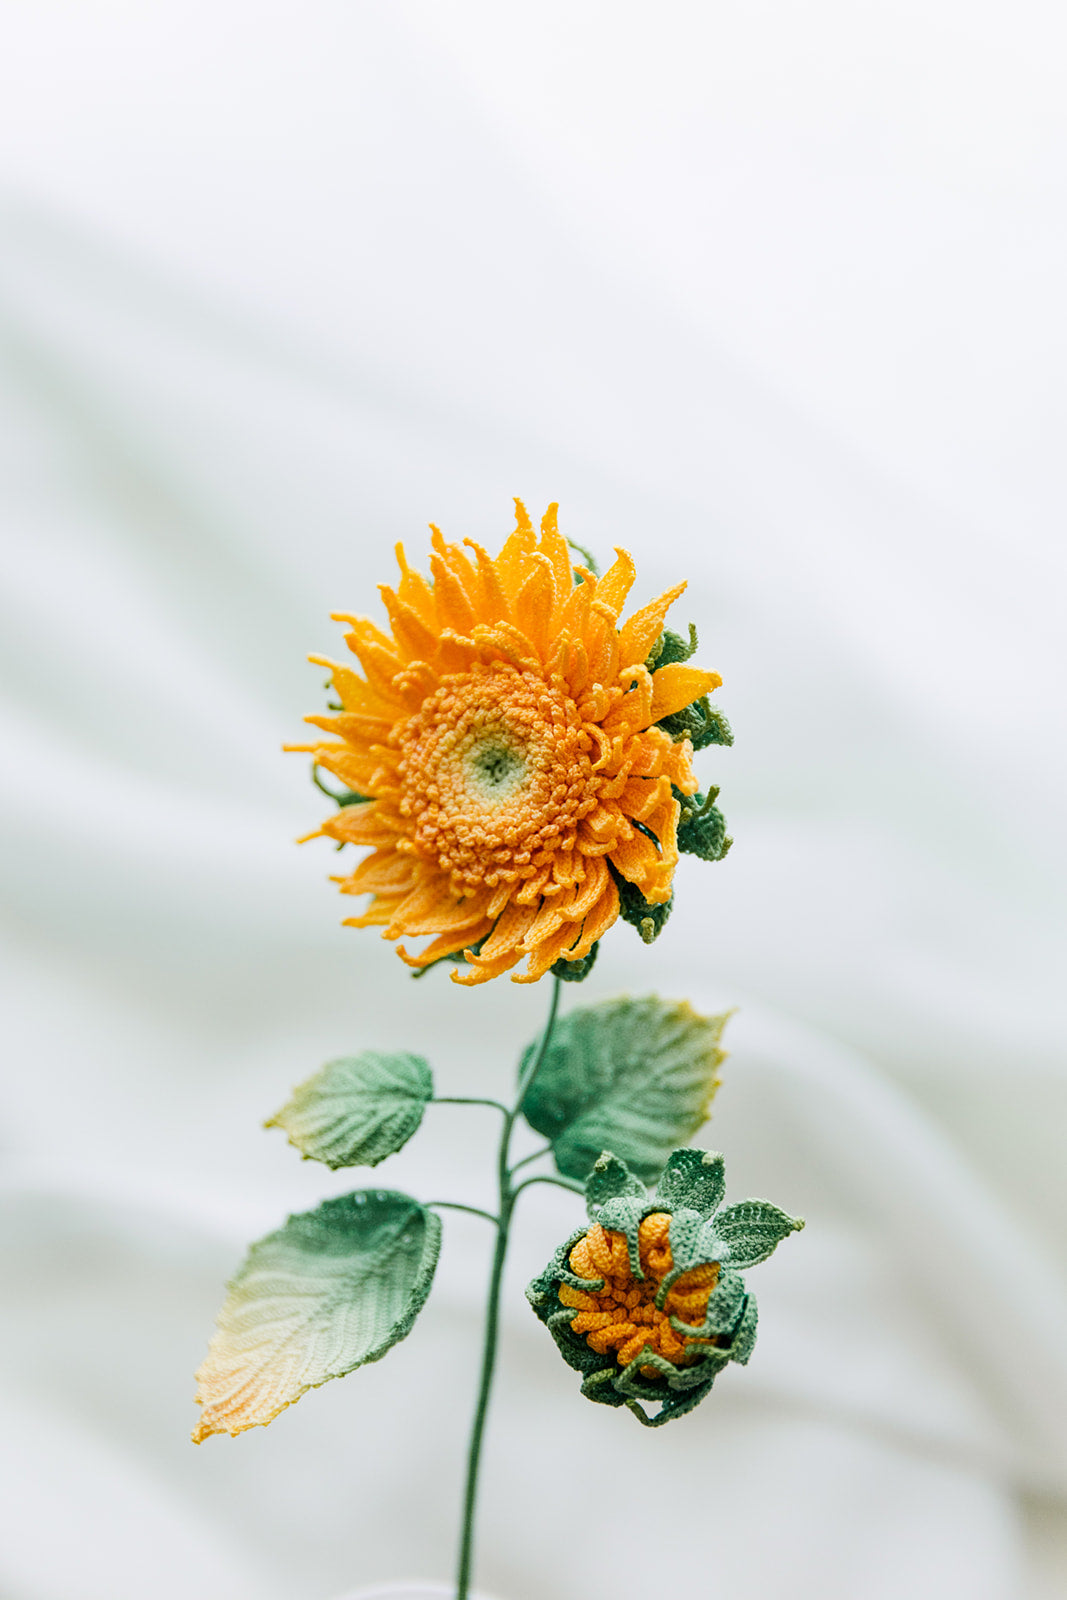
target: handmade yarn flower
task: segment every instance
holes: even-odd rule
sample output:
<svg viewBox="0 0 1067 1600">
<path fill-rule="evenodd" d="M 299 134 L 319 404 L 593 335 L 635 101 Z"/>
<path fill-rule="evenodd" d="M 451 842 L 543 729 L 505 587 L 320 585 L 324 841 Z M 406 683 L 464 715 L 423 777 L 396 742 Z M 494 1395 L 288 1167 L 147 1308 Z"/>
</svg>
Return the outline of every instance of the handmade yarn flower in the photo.
<svg viewBox="0 0 1067 1600">
<path fill-rule="evenodd" d="M 472 540 L 450 545 L 433 529 L 432 582 L 410 567 L 399 545 L 400 583 L 381 587 L 392 634 L 363 617 L 337 614 L 351 629 L 346 638 L 364 673 L 315 655 L 311 659 L 329 667 L 340 704 L 335 715 L 306 718 L 336 740 L 292 746 L 349 787 L 338 812 L 313 833 L 371 850 L 350 875 L 336 879 L 345 895 L 371 894 L 370 908 L 347 925 L 381 927 L 383 937 L 431 936 L 422 953 L 397 952 L 416 969 L 448 956 L 466 961 L 454 980 L 477 985 L 529 960 L 519 982 L 535 982 L 552 968 L 565 978 L 585 971 L 599 939 L 622 913 L 650 940 L 663 921 L 680 848 L 717 860 L 729 845 L 712 795 L 699 797 L 691 763 L 694 745 L 730 742 L 729 728 L 704 699 L 721 678 L 685 663 L 695 646 L 664 630 L 665 613 L 686 587 L 682 582 L 619 623 L 636 571 L 624 550 L 601 578 L 574 562 L 550 506 L 538 538 L 520 501 L 516 528 L 495 559 Z"/>
<path fill-rule="evenodd" d="M 526 1293 L 589 1397 L 656 1427 L 696 1407 L 727 1362 L 747 1362 L 756 1338 L 756 1307 L 740 1271 L 763 1260 L 802 1222 L 760 1199 L 725 1207 L 723 1158 L 685 1145 L 705 1122 L 718 1084 L 726 1013 L 702 1017 L 685 1000 L 631 995 L 560 1011 L 561 985 L 587 976 L 603 933 L 621 918 L 651 943 L 668 917 L 680 853 L 721 861 L 730 845 L 714 788 L 699 794 L 690 759 L 696 749 L 733 743 L 728 724 L 707 700 L 720 677 L 687 664 L 698 647 L 664 626 L 684 582 L 623 618 L 636 568 L 624 549 L 602 577 L 593 558 L 561 537 L 552 505 L 536 533 L 519 501 L 516 528 L 495 558 L 470 539 L 451 545 L 433 528 L 429 577 L 412 569 L 398 545 L 399 582 L 381 588 L 390 628 L 342 612 L 355 665 L 311 657 L 332 672 L 330 714 L 307 717 L 318 737 L 290 748 L 311 753 L 313 779 L 338 808 L 312 835 L 364 851 L 339 888 L 370 901 L 348 924 L 430 941 L 419 953 L 397 952 L 417 973 L 451 959 L 456 982 L 477 985 L 512 969 L 519 983 L 554 975 L 545 1026 L 521 1054 L 510 1101 L 443 1093 L 427 1058 L 376 1044 L 333 1058 L 299 1085 L 266 1125 L 283 1129 L 301 1156 L 337 1170 L 375 1166 L 405 1148 L 436 1104 L 498 1108 L 495 1210 L 447 1198 L 423 1201 L 396 1189 L 361 1187 L 291 1216 L 252 1246 L 230 1284 L 197 1381 L 198 1441 L 267 1424 L 310 1391 L 380 1359 L 410 1334 L 431 1289 L 443 1236 L 441 1211 L 474 1214 L 492 1227 L 493 1255 L 463 1497 L 454 1595 L 468 1600 L 474 1582 L 478 1488 L 495 1363 L 509 1238 L 520 1197 L 535 1184 L 585 1194 L 588 1216 Z M 514 1158 L 513 1138 L 521 1119 L 548 1143 Z M 550 1156 L 556 1172 L 528 1168 Z"/>
<path fill-rule="evenodd" d="M 753 1199 L 722 1208 L 726 1178 L 722 1155 L 689 1148 L 673 1151 L 652 1196 L 620 1159 L 606 1152 L 598 1160 L 586 1186 L 590 1225 L 572 1234 L 526 1292 L 537 1315 L 547 1325 L 568 1365 L 584 1374 L 580 1391 L 592 1400 L 614 1406 L 628 1405 L 643 1424 L 656 1427 L 694 1408 L 710 1390 L 717 1375 L 729 1361 L 747 1363 L 755 1343 L 757 1309 L 739 1271 L 767 1259 L 780 1241 L 804 1224 L 767 1202 Z M 660 1407 L 651 1417 L 642 1402 Z"/>
</svg>

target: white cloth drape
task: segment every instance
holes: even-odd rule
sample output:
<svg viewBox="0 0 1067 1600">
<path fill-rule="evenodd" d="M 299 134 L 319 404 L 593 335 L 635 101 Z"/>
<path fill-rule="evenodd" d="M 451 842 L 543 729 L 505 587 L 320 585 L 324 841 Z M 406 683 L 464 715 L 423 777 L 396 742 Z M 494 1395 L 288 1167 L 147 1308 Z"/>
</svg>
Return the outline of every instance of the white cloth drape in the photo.
<svg viewBox="0 0 1067 1600">
<path fill-rule="evenodd" d="M 568 1196 L 534 1190 L 517 1234 L 483 1505 L 480 1585 L 508 1600 L 685 1591 L 725 1600 L 1046 1600 L 1067 1588 L 1067 1182 L 1063 1040 L 1062 480 L 1065 107 L 1061 22 L 1051 6 L 930 0 L 887 7 L 477 3 L 47 0 L 0 7 L 0 322 L 2 368 L 5 1066 L 0 1593 L 15 1600 L 323 1600 L 361 1582 L 449 1572 L 487 1253 L 482 1223 L 453 1216 L 435 1292 L 414 1334 L 382 1363 L 310 1396 L 267 1430 L 191 1448 L 191 1385 L 227 1275 L 257 1232 L 363 1179 L 307 1166 L 260 1122 L 324 1058 L 367 1044 L 424 1050 L 451 1093 L 500 1093 L 548 997 L 501 982 L 468 994 L 433 973 L 417 986 L 374 934 L 340 930 L 328 848 L 289 846 L 321 813 L 300 759 L 276 753 L 322 696 L 304 653 L 338 648 L 331 610 L 374 610 L 397 537 L 422 556 L 425 524 L 499 543 L 517 493 L 586 545 L 634 551 L 642 600 L 689 575 L 678 622 L 696 621 L 738 744 L 697 758 L 702 780 L 718 784 L 737 845 L 723 866 L 682 865 L 673 920 L 652 950 L 620 926 L 574 1004 L 629 988 L 739 1008 L 709 1143 L 726 1150 L 732 1197 L 764 1192 L 810 1224 L 752 1279 L 762 1307 L 758 1351 L 690 1418 L 655 1435 L 584 1401 L 520 1293 L 575 1217 Z M 491 1115 L 442 1107 L 377 1178 L 421 1195 L 489 1196 Z"/>
</svg>

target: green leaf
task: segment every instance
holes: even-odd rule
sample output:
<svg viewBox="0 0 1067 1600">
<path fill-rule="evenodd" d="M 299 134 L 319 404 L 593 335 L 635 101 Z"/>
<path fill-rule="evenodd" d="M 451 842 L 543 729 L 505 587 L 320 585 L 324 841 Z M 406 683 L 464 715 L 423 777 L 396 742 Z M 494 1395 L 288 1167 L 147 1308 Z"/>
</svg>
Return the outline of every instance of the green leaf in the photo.
<svg viewBox="0 0 1067 1600">
<path fill-rule="evenodd" d="M 794 1218 L 767 1201 L 751 1199 L 723 1208 L 713 1220 L 714 1233 L 729 1247 L 730 1267 L 744 1269 L 768 1259 L 779 1243 L 791 1233 L 804 1227 L 803 1219 Z"/>
<path fill-rule="evenodd" d="M 282 1127 L 305 1158 L 319 1160 L 334 1169 L 359 1165 L 373 1166 L 401 1148 L 420 1126 L 425 1106 L 433 1098 L 433 1078 L 425 1059 L 405 1052 L 389 1053 L 366 1050 L 357 1055 L 332 1061 L 295 1090 L 289 1102 L 264 1125 Z"/>
<path fill-rule="evenodd" d="M 309 1390 L 381 1357 L 409 1332 L 429 1292 L 440 1248 L 441 1224 L 436 1215 L 402 1193 L 368 1190 L 329 1200 L 312 1212 L 291 1216 L 282 1228 L 253 1245 L 229 1288 L 206 1359 L 197 1375 L 197 1399 L 203 1408 L 194 1441 L 222 1432 L 235 1435 L 255 1425 L 264 1425 Z"/>
<path fill-rule="evenodd" d="M 709 1103 L 718 1084 L 717 1070 L 724 1057 L 718 1042 L 728 1015 L 704 1019 L 686 1003 L 650 998 L 611 1001 L 572 1012 L 558 1022 L 543 1063 L 524 1100 L 523 1111 L 530 1125 L 552 1141 L 556 1165 L 563 1174 L 583 1181 L 603 1151 L 614 1152 L 640 1179 L 655 1180 L 674 1147 L 688 1140 L 707 1118 Z M 524 1065 L 532 1059 L 533 1045 L 524 1055 Z"/>
</svg>

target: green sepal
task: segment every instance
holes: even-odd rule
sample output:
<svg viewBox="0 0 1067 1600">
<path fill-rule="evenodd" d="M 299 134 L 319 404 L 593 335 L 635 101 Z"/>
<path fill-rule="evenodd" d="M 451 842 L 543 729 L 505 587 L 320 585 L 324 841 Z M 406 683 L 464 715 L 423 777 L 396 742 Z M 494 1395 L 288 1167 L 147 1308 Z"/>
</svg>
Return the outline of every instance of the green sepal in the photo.
<svg viewBox="0 0 1067 1600">
<path fill-rule="evenodd" d="M 707 1219 L 701 1211 L 682 1206 L 669 1207 L 656 1200 L 652 1209 L 670 1210 L 669 1239 L 673 1263 L 671 1271 L 663 1277 L 657 1297 L 657 1306 L 661 1310 L 669 1290 L 679 1278 L 694 1268 L 715 1261 L 722 1248 L 718 1240 L 709 1239 L 707 1232 Z"/>
<path fill-rule="evenodd" d="M 726 717 L 709 703 L 708 695 L 703 695 L 680 710 L 660 719 L 657 725 L 676 743 L 688 737 L 695 751 L 714 745 L 729 746 L 733 744 L 733 735 Z M 664 629 L 646 659 L 645 666 L 651 672 L 663 666 L 688 661 L 698 648 L 697 630 L 690 623 L 688 643 L 670 629 Z"/>
<path fill-rule="evenodd" d="M 551 1140 L 556 1166 L 564 1175 L 584 1181 L 603 1151 L 615 1152 L 641 1180 L 654 1181 L 678 1142 L 691 1136 L 706 1119 L 724 1055 L 718 1044 L 727 1016 L 702 1018 L 684 1002 L 667 1002 L 654 997 L 620 999 L 573 1011 L 558 1021 L 544 1061 L 524 1100 L 522 1110 L 531 1127 Z M 522 1060 L 525 1069 L 536 1046 L 530 1045 Z"/>
<path fill-rule="evenodd" d="M 718 1212 L 714 1220 L 715 1235 L 728 1247 L 728 1258 L 733 1268 L 744 1269 L 767 1260 L 780 1242 L 790 1234 L 804 1228 L 804 1220 L 792 1217 L 766 1200 L 750 1199 L 733 1205 Z"/>
<path fill-rule="evenodd" d="M 668 629 L 663 630 L 644 663 L 649 672 L 670 664 L 683 663 L 691 658 L 698 648 L 698 637 L 695 625 L 691 623 L 688 626 L 688 643 L 678 634 Z"/>
<path fill-rule="evenodd" d="M 421 979 L 427 974 L 443 964 L 451 963 L 460 966 L 467 965 L 465 950 L 469 948 L 475 954 L 479 954 L 487 936 L 485 936 L 472 944 L 465 946 L 463 950 L 455 951 L 439 957 L 422 967 L 413 969 L 411 976 L 415 979 Z"/>
<path fill-rule="evenodd" d="M 643 1201 L 647 1196 L 645 1186 L 638 1177 L 631 1173 L 625 1162 L 610 1152 L 604 1151 L 598 1158 L 586 1181 L 585 1192 L 588 1214 L 595 1219 L 608 1201 L 623 1198 L 637 1198 Z"/>
<path fill-rule="evenodd" d="M 609 861 L 608 866 L 618 891 L 621 919 L 636 928 L 645 944 L 651 944 L 655 942 L 669 917 L 673 904 L 673 894 L 666 902 L 654 903 L 648 901 L 637 887 L 628 881 Z"/>
<path fill-rule="evenodd" d="M 290 1100 L 264 1126 L 282 1128 L 305 1159 L 319 1160 L 333 1169 L 361 1165 L 374 1166 L 403 1147 L 420 1125 L 426 1105 L 433 1097 L 433 1078 L 428 1063 L 421 1057 L 405 1052 L 388 1053 L 365 1049 L 357 1055 L 331 1061 L 295 1090 Z"/>
<path fill-rule="evenodd" d="M 656 1198 L 668 1211 L 676 1207 L 686 1207 L 708 1216 L 722 1204 L 726 1187 L 724 1158 L 721 1153 L 692 1148 L 675 1149 L 668 1158 L 656 1187 Z M 722 1026 L 730 1013 L 717 1020 Z"/>
<path fill-rule="evenodd" d="M 561 1282 L 581 1290 L 595 1291 L 603 1288 L 604 1279 L 583 1279 L 569 1269 L 569 1256 L 573 1247 L 587 1232 L 587 1228 L 579 1228 L 557 1249 L 547 1269 L 527 1286 L 526 1297 L 535 1308 L 552 1297 L 550 1291 Z"/>
<path fill-rule="evenodd" d="M 194 1440 L 225 1432 L 233 1434 L 267 1423 L 310 1389 L 381 1358 L 409 1333 L 430 1291 L 440 1248 L 441 1225 L 437 1215 L 403 1193 L 366 1189 L 326 1201 L 313 1211 L 291 1216 L 281 1228 L 253 1245 L 229 1288 L 206 1359 L 198 1373 L 198 1400 L 203 1409 Z"/>
<path fill-rule="evenodd" d="M 600 568 L 597 559 L 590 550 L 568 537 L 565 541 L 569 548 L 581 556 L 587 569 L 596 577 L 600 577 Z M 584 580 L 579 572 L 575 569 L 573 573 L 574 584 L 577 588 Z"/>
<path fill-rule="evenodd" d="M 596 1403 L 606 1404 L 615 1407 L 619 1407 L 630 1404 L 614 1385 L 615 1367 L 609 1366 L 589 1373 L 584 1379 L 580 1387 L 580 1394 Z"/>
<path fill-rule="evenodd" d="M 747 1302 L 750 1298 L 743 1279 L 736 1271 L 725 1267 L 721 1272 L 717 1283 L 708 1300 L 704 1323 L 698 1327 L 673 1316 L 669 1319 L 675 1330 L 694 1337 L 712 1339 L 728 1338 L 731 1359 L 738 1330 Z"/>
<path fill-rule="evenodd" d="M 716 1352 L 689 1367 L 678 1369 L 654 1352 L 647 1352 L 639 1366 L 651 1366 L 663 1375 L 659 1380 L 644 1378 L 636 1361 L 616 1375 L 616 1388 L 629 1408 L 644 1425 L 652 1427 L 662 1426 L 692 1411 L 710 1392 L 716 1378 L 728 1362 L 730 1356 Z M 644 1410 L 645 1405 L 659 1406 L 658 1411 L 651 1416 Z"/>
<path fill-rule="evenodd" d="M 311 769 L 313 782 L 317 788 L 335 802 L 339 808 L 344 808 L 353 804 L 366 803 L 372 798 L 350 789 L 344 789 L 339 792 L 332 789 L 324 783 L 319 775 L 319 764 L 313 761 Z M 329 709 L 342 710 L 341 705 L 329 706 Z"/>
<path fill-rule="evenodd" d="M 639 1178 L 631 1173 L 625 1162 L 606 1150 L 600 1156 L 586 1182 L 587 1213 L 591 1221 L 599 1223 L 605 1230 L 623 1233 L 627 1240 L 630 1270 L 639 1281 L 644 1278 L 639 1249 L 639 1227 L 645 1217 L 657 1209 L 657 1204 Z"/>
<path fill-rule="evenodd" d="M 570 1326 L 575 1314 L 572 1308 L 564 1308 L 558 1300 L 557 1284 L 546 1271 L 527 1288 L 527 1297 L 537 1316 L 548 1328 L 567 1364 L 585 1377 L 604 1370 L 614 1371 L 614 1363 L 605 1363 L 605 1358 L 591 1349 L 585 1341 L 574 1334 Z"/>
<path fill-rule="evenodd" d="M 649 1366 L 665 1381 L 668 1391 L 677 1393 L 698 1388 L 705 1384 L 725 1366 L 729 1358 L 726 1353 L 713 1350 L 692 1365 L 680 1368 L 653 1350 L 646 1349 L 633 1363 L 621 1370 L 616 1383 L 621 1393 L 629 1397 L 640 1399 L 663 1399 L 663 1391 L 656 1379 L 646 1377 L 641 1369 Z"/>
<path fill-rule="evenodd" d="M 746 1295 L 744 1310 L 731 1342 L 730 1351 L 730 1358 L 739 1364 L 746 1366 L 755 1347 L 758 1317 L 758 1309 L 755 1297 L 750 1293 Z"/>
<path fill-rule="evenodd" d="M 676 743 L 688 737 L 695 752 L 713 745 L 731 746 L 734 741 L 730 725 L 722 712 L 712 706 L 705 694 L 684 708 L 663 718 L 656 724 Z"/>
<path fill-rule="evenodd" d="M 622 1233 L 627 1241 L 630 1270 L 636 1279 L 642 1280 L 645 1275 L 640 1261 L 639 1238 L 640 1222 L 657 1207 L 646 1197 L 619 1196 L 606 1202 L 595 1219 L 605 1230 Z"/>
<path fill-rule="evenodd" d="M 681 807 L 676 843 L 680 852 L 692 854 L 709 863 L 723 860 L 732 842 L 727 835 L 725 818 L 714 802 L 719 792 L 717 788 L 687 798 L 673 785 L 672 790 Z"/>
<path fill-rule="evenodd" d="M 549 969 L 550 973 L 564 982 L 582 982 L 593 969 L 599 950 L 599 940 L 591 946 L 586 956 L 576 962 L 561 958 Z"/>
<path fill-rule="evenodd" d="M 632 1414 L 646 1427 L 653 1428 L 661 1426 L 692 1411 L 704 1399 L 711 1389 L 715 1374 L 701 1387 L 682 1392 L 670 1393 L 663 1399 L 658 1412 L 650 1416 L 638 1400 L 629 1399 L 625 1402 Z"/>
</svg>

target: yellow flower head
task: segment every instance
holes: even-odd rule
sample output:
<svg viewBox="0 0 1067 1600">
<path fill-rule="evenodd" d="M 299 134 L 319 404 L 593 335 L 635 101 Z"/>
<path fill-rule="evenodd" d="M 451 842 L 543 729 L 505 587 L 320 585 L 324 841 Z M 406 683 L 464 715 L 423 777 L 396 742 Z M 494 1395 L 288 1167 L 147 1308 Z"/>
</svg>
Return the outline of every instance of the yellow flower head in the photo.
<svg viewBox="0 0 1067 1600">
<path fill-rule="evenodd" d="M 402 576 L 396 588 L 381 586 L 392 634 L 363 617 L 339 615 L 351 628 L 346 640 L 364 672 L 314 656 L 331 670 L 342 711 L 305 719 L 336 739 L 299 747 L 364 800 L 344 807 L 315 834 L 371 849 L 352 873 L 337 880 L 344 894 L 372 894 L 371 906 L 347 925 L 381 927 L 385 938 L 433 936 L 418 956 L 399 946 L 399 955 L 414 968 L 463 951 L 467 965 L 453 979 L 475 985 L 529 960 L 519 982 L 535 982 L 559 961 L 582 962 L 620 913 L 619 885 L 632 885 L 650 907 L 667 903 L 678 856 L 679 798 L 695 794 L 691 742 L 657 727 L 720 684 L 719 676 L 674 660 L 652 671 L 646 663 L 683 582 L 619 623 L 635 574 L 633 559 L 623 550 L 602 578 L 575 564 L 550 506 L 538 536 L 518 501 L 516 528 L 495 560 L 471 540 L 451 545 L 433 528 L 432 582 L 410 568 L 401 545 L 396 548 Z"/>
</svg>

